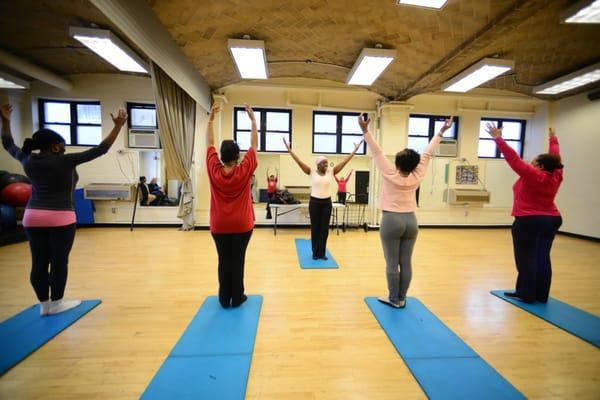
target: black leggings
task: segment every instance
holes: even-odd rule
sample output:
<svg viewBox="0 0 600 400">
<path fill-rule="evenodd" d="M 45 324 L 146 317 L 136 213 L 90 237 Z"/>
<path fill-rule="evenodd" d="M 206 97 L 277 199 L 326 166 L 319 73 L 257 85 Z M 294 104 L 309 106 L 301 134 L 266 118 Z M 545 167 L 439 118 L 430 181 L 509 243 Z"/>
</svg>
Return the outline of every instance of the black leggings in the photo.
<svg viewBox="0 0 600 400">
<path fill-rule="evenodd" d="M 67 279 L 68 269 L 68 258 L 74 241 L 76 229 L 76 224 L 56 227 L 34 227 L 24 228 L 29 242 L 32 259 L 32 267 L 30 277 L 30 281 L 39 301 L 56 300 L 63 299 Z"/>
<path fill-rule="evenodd" d="M 329 230 L 328 231 L 332 208 L 331 198 L 323 199 L 316 198 L 311 196 L 309 203 L 309 211 L 311 223 L 311 240 L 313 257 L 321 258 L 325 256 L 326 252 L 326 246 Z"/>
<path fill-rule="evenodd" d="M 522 217 L 515 217 L 512 227 L 513 248 L 518 275 L 516 283 L 516 292 L 519 297 L 527 301 L 534 301 L 547 302 L 550 290 L 552 273 L 550 253 L 554 238 L 562 222 L 562 218 L 558 216 L 526 216 Z"/>
<path fill-rule="evenodd" d="M 246 250 L 253 231 L 242 233 L 220 234 L 212 233 L 218 254 L 219 301 L 223 307 L 236 306 L 240 305 L 243 301 L 244 289 L 244 285 L 243 281 Z"/>
</svg>

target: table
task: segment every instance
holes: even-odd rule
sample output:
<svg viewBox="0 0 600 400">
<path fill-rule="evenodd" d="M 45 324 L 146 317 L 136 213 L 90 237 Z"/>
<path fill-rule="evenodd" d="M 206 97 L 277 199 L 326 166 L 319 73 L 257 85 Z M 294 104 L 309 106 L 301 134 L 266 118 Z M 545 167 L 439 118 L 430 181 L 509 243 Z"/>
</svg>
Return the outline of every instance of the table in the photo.
<svg viewBox="0 0 600 400">
<path fill-rule="evenodd" d="M 302 203 L 298 204 L 270 204 L 270 208 L 274 211 L 274 225 L 273 223 L 274 235 L 278 234 L 277 233 L 277 224 L 278 216 L 286 214 L 304 208 L 308 208 L 309 204 L 307 203 Z M 339 228 L 338 209 L 344 208 L 346 206 L 343 204 L 334 202 L 332 205 L 332 214 L 336 228 L 337 235 L 339 235 Z"/>
</svg>

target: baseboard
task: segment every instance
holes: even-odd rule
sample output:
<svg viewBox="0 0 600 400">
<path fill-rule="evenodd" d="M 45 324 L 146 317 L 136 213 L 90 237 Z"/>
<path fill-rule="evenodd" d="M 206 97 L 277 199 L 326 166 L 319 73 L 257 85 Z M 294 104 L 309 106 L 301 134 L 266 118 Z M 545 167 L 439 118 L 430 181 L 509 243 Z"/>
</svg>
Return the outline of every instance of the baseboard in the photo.
<svg viewBox="0 0 600 400">
<path fill-rule="evenodd" d="M 558 231 L 559 234 L 570 237 L 586 240 L 596 242 L 600 242 L 600 238 L 593 237 L 585 235 L 577 234 L 568 232 Z"/>
</svg>

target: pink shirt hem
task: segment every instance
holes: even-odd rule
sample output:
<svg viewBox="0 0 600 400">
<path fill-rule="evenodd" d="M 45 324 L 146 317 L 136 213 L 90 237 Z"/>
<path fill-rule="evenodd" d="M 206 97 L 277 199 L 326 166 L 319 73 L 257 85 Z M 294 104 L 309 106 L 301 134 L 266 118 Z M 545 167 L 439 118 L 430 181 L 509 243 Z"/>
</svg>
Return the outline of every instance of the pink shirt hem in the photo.
<svg viewBox="0 0 600 400">
<path fill-rule="evenodd" d="M 74 211 L 70 210 L 57 210 L 31 209 L 27 208 L 25 211 L 22 222 L 24 227 L 56 227 L 70 225 L 76 223 L 76 215 Z"/>
</svg>

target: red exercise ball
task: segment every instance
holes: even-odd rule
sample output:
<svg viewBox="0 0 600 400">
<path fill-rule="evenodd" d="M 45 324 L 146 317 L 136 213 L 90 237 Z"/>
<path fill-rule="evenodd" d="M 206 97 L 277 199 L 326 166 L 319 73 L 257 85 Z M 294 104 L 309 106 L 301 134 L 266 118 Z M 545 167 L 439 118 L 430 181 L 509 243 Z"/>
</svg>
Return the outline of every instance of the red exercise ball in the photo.
<svg viewBox="0 0 600 400">
<path fill-rule="evenodd" d="M 20 206 L 26 206 L 32 192 L 32 188 L 31 184 L 18 182 L 7 185 L 0 193 L 0 200 L 5 204 L 19 207 Z"/>
</svg>

